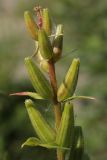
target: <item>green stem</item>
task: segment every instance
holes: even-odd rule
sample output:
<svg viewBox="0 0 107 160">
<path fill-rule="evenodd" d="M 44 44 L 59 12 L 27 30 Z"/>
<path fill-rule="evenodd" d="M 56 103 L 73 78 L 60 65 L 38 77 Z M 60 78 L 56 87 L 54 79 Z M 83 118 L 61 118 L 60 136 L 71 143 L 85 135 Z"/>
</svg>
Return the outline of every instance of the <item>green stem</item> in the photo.
<svg viewBox="0 0 107 160">
<path fill-rule="evenodd" d="M 57 156 L 58 160 L 64 160 L 65 159 L 63 154 L 62 151 L 61 151 L 57 149 Z"/>
<path fill-rule="evenodd" d="M 54 107 L 55 121 L 56 121 L 55 125 L 56 131 L 57 129 L 57 127 L 58 129 L 60 124 L 61 118 L 61 114 L 62 116 L 61 109 L 61 104 L 59 103 L 55 104 L 54 103 Z"/>
</svg>

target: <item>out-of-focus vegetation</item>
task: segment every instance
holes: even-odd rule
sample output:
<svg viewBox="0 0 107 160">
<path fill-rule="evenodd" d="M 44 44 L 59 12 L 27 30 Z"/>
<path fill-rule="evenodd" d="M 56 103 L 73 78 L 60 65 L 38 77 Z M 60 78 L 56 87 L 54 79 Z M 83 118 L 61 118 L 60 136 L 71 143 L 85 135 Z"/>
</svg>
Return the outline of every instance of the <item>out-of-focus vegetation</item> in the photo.
<svg viewBox="0 0 107 160">
<path fill-rule="evenodd" d="M 85 138 L 85 146 L 86 150 L 90 155 L 92 160 L 106 160 L 107 158 L 107 105 L 106 107 L 107 101 L 107 61 L 107 16 L 107 0 L 63 0 L 59 1 L 55 0 L 54 1 L 44 0 L 45 1 L 39 0 L 40 1 L 32 0 L 31 1 L 25 0 L 1 0 L 0 3 L 0 160 L 22 160 L 35 159 L 35 158 L 39 160 L 52 159 L 52 155 L 54 155 L 54 151 L 50 152 L 45 149 L 36 148 L 31 149 L 27 148 L 22 150 L 20 148 L 21 144 L 26 138 L 30 136 L 34 136 L 34 133 L 29 121 L 24 105 L 24 98 L 20 97 L 8 97 L 8 93 L 31 90 L 32 92 L 32 87 L 29 82 L 28 78 L 25 71 L 23 60 L 25 56 L 31 55 L 34 51 L 34 44 L 32 40 L 26 30 L 23 17 L 24 10 L 31 10 L 36 3 L 41 5 L 50 9 L 51 14 L 56 21 L 53 23 L 64 23 L 64 49 L 63 54 L 67 56 L 61 61 L 56 65 L 58 78 L 59 83 L 73 57 L 80 57 L 81 61 L 81 66 L 78 86 L 76 91 L 78 95 L 80 94 L 82 95 L 93 96 L 97 99 L 95 102 L 89 101 L 80 101 L 75 103 L 76 119 L 77 124 L 81 124 L 83 126 Z M 44 114 L 50 117 L 50 109 L 44 107 Z M 74 49 L 78 49 L 74 53 L 68 54 Z M 63 64 L 63 68 L 61 68 L 60 64 Z"/>
</svg>

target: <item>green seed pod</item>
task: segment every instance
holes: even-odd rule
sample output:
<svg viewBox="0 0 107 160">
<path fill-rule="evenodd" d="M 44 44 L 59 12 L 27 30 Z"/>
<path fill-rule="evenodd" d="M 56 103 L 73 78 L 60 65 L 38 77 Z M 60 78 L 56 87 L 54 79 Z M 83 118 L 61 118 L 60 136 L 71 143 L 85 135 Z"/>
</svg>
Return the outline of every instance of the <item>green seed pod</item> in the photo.
<svg viewBox="0 0 107 160">
<path fill-rule="evenodd" d="M 80 64 L 80 60 L 78 59 L 73 59 L 73 61 L 69 68 L 69 69 L 63 81 L 59 87 L 58 90 L 57 94 L 58 100 L 58 101 L 62 101 L 67 98 L 73 95 L 75 91 L 78 79 L 79 69 Z"/>
<path fill-rule="evenodd" d="M 74 129 L 74 138 L 73 145 L 70 152 L 70 159 L 68 160 L 79 160 L 77 159 L 81 160 L 82 160 L 82 159 L 84 152 L 84 140 L 81 126 L 76 126 Z"/>
<path fill-rule="evenodd" d="M 60 126 L 57 133 L 56 138 L 56 142 L 59 146 L 64 147 L 65 147 L 69 148 L 71 145 L 71 139 L 73 138 L 74 126 L 74 115 L 73 104 L 71 104 L 67 102 L 68 103 L 65 103 L 64 109 L 62 115 Z M 65 150 L 62 151 L 65 152 Z"/>
<path fill-rule="evenodd" d="M 53 142 L 55 139 L 56 134 L 55 133 L 54 129 L 52 128 L 51 127 L 44 118 L 41 114 L 37 109 L 35 105 L 32 100 L 29 99 L 25 101 L 25 105 L 30 119 L 36 133 L 41 140 L 41 141 L 46 143 Z"/>
<path fill-rule="evenodd" d="M 62 53 L 63 41 L 63 25 L 60 24 L 57 26 L 55 38 L 53 42 L 53 46 L 54 60 L 55 62 L 60 59 Z"/>
<path fill-rule="evenodd" d="M 38 93 L 44 98 L 48 99 L 52 98 L 53 93 L 52 92 L 51 86 L 49 82 L 44 75 L 40 70 L 33 62 L 31 59 L 32 58 L 27 57 L 26 59 L 25 57 L 25 64 L 29 75 L 30 81 L 31 79 L 32 84 L 36 91 Z"/>
<path fill-rule="evenodd" d="M 33 16 L 32 16 L 31 12 L 27 11 L 24 12 L 24 17 L 26 25 L 27 28 L 31 35 L 34 40 L 38 40 L 38 27 L 34 20 Z"/>
<path fill-rule="evenodd" d="M 49 12 L 47 8 L 43 9 L 42 17 L 43 23 L 43 28 L 47 34 L 47 35 L 51 35 L 52 29 L 52 23 L 51 18 L 49 14 Z"/>
<path fill-rule="evenodd" d="M 40 29 L 38 33 L 38 40 L 40 51 L 41 54 L 43 58 L 48 60 L 52 58 L 53 56 L 53 52 L 52 48 L 51 43 L 46 33 L 43 29 Z"/>
</svg>

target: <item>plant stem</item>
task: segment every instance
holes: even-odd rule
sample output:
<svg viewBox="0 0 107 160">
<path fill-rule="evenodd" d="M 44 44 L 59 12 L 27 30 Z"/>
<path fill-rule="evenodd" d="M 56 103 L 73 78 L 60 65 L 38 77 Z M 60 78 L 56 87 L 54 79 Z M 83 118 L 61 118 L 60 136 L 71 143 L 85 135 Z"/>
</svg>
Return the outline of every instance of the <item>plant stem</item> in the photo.
<svg viewBox="0 0 107 160">
<path fill-rule="evenodd" d="M 54 107 L 55 121 L 56 121 L 55 124 L 55 128 L 58 129 L 60 124 L 62 112 L 61 114 L 61 104 L 59 103 L 55 104 L 54 103 Z"/>
<path fill-rule="evenodd" d="M 49 67 L 49 75 L 51 84 L 53 91 L 53 95 L 54 93 L 53 98 L 54 109 L 55 121 L 55 125 L 56 131 L 59 127 L 60 123 L 62 114 L 61 111 L 61 103 L 58 102 L 57 97 L 57 83 L 55 71 L 55 66 L 53 60 L 52 59 L 48 61 Z M 57 159 L 60 160 L 64 160 L 64 156 L 63 156 L 62 152 L 57 149 Z"/>
<path fill-rule="evenodd" d="M 57 156 L 58 160 L 64 160 L 65 159 L 63 154 L 61 150 L 57 150 Z"/>
<path fill-rule="evenodd" d="M 53 101 L 55 105 L 57 102 L 57 83 L 56 79 L 55 68 L 53 60 L 52 59 L 48 61 L 49 67 L 49 72 L 50 80 L 53 91 L 54 94 Z"/>
<path fill-rule="evenodd" d="M 55 127 L 58 128 L 60 123 L 61 117 L 61 105 L 57 100 L 57 83 L 56 79 L 55 68 L 53 60 L 52 59 L 48 61 L 49 67 L 49 75 L 51 84 L 53 91 L 53 95 L 54 93 L 53 98 L 54 109 L 55 119 L 55 124 L 56 122 Z"/>
</svg>

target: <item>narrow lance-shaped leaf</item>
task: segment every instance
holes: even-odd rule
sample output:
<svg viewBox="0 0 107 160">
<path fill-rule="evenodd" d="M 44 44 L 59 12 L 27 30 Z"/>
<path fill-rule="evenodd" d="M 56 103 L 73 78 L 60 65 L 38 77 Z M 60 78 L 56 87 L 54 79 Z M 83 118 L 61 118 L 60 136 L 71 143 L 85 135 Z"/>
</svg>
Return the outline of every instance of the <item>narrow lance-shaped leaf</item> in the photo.
<svg viewBox="0 0 107 160">
<path fill-rule="evenodd" d="M 54 143 L 44 143 L 39 139 L 35 137 L 31 137 L 29 138 L 22 144 L 21 148 L 25 147 L 23 146 L 37 147 L 37 146 L 44 147 L 50 149 L 58 149 L 69 150 L 71 149 L 67 148 L 61 147 Z"/>
<path fill-rule="evenodd" d="M 68 98 L 63 100 L 62 102 L 68 102 L 74 100 L 95 100 L 95 98 L 94 97 L 86 96 L 79 96 L 76 95 L 72 96 Z"/>
<path fill-rule="evenodd" d="M 16 93 L 8 94 L 11 96 L 28 96 L 35 99 L 39 99 L 44 100 L 44 98 L 37 93 L 33 92 L 20 92 Z"/>
</svg>

